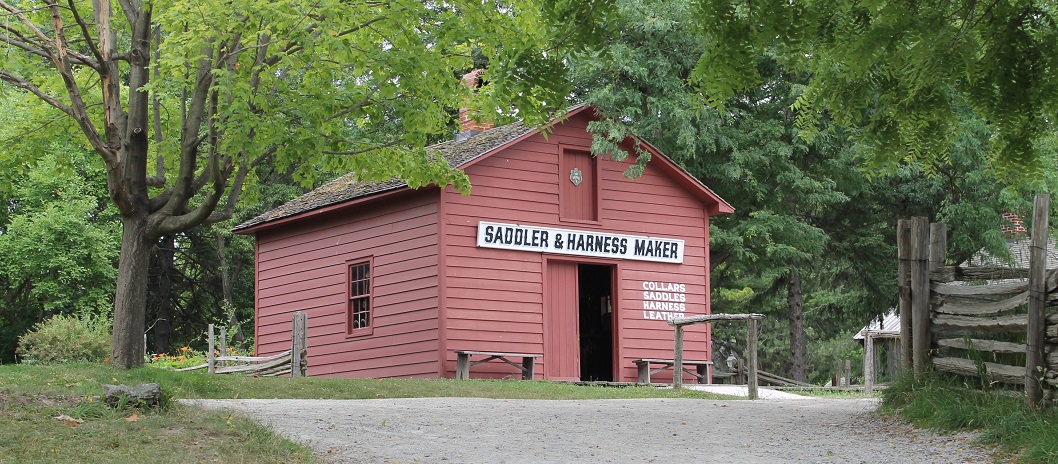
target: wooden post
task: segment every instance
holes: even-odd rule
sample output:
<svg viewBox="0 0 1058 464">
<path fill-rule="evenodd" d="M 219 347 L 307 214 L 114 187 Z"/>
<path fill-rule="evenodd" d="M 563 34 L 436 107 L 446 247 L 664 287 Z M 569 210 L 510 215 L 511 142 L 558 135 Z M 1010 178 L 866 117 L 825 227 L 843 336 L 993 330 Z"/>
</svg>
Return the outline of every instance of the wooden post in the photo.
<svg viewBox="0 0 1058 464">
<path fill-rule="evenodd" d="M 925 372 L 929 365 L 930 334 L 929 281 L 928 267 L 929 263 L 929 246 L 928 223 L 925 217 L 916 217 L 911 219 L 911 287 L 912 309 L 912 363 L 915 374 L 919 375 Z"/>
<path fill-rule="evenodd" d="M 228 356 L 226 344 L 226 327 L 221 327 L 220 330 L 219 344 L 219 348 L 220 356 Z M 219 361 L 220 368 L 226 366 L 226 361 Z"/>
<path fill-rule="evenodd" d="M 865 391 L 869 394 L 873 392 L 875 373 L 875 365 L 874 367 L 875 353 L 874 338 L 872 333 L 868 330 L 865 334 L 864 359 L 864 381 Z"/>
<path fill-rule="evenodd" d="M 214 330 L 214 324 L 208 324 L 208 341 L 207 364 L 207 372 L 211 374 L 215 373 L 215 356 L 214 351 L 215 347 Z"/>
<path fill-rule="evenodd" d="M 1049 224 L 1049 195 L 1041 194 L 1035 196 L 1030 248 L 1028 316 L 1026 347 L 1026 364 L 1025 385 L 1026 405 L 1030 408 L 1038 407 L 1043 396 L 1042 380 L 1046 359 L 1044 353 L 1046 323 L 1045 319 L 1046 293 L 1046 283 L 1047 239 Z"/>
<path fill-rule="evenodd" d="M 844 367 L 845 381 L 844 386 L 849 387 L 852 385 L 851 378 L 851 360 L 844 360 Z"/>
<path fill-rule="evenodd" d="M 747 330 L 748 360 L 748 376 L 747 380 L 748 396 L 749 400 L 758 399 L 758 385 L 757 365 L 758 361 L 757 350 L 758 341 L 757 330 L 757 320 L 750 317 L 747 321 Z"/>
<path fill-rule="evenodd" d="M 930 223 L 929 248 L 929 264 L 926 282 L 925 313 L 926 328 L 923 330 L 926 334 L 925 342 L 927 349 L 925 356 L 927 366 L 929 366 L 931 357 L 929 350 L 933 348 L 932 343 L 932 309 L 930 305 L 930 292 L 928 275 L 940 267 L 944 266 L 947 258 L 946 254 L 947 246 L 947 229 L 946 224 L 940 223 Z"/>
<path fill-rule="evenodd" d="M 682 389 L 683 359 L 683 342 L 684 330 L 682 325 L 675 325 L 674 344 L 674 355 L 673 378 L 673 388 L 677 390 Z"/>
<path fill-rule="evenodd" d="M 929 270 L 931 272 L 944 265 L 946 260 L 947 236 L 947 228 L 945 224 L 941 223 L 932 223 L 930 225 Z"/>
<path fill-rule="evenodd" d="M 307 317 L 302 311 L 296 311 L 293 316 L 291 360 L 291 377 L 304 377 L 307 369 L 304 362 L 307 349 L 306 345 L 307 343 L 306 329 Z"/>
<path fill-rule="evenodd" d="M 302 312 L 301 317 L 301 359 L 300 368 L 302 377 L 307 377 L 307 364 L 308 366 L 307 355 L 308 348 L 307 341 L 307 313 Z"/>
<path fill-rule="evenodd" d="M 835 360 L 833 377 L 832 378 L 832 387 L 838 387 L 842 386 L 842 367 L 841 360 Z"/>
<path fill-rule="evenodd" d="M 913 348 L 911 291 L 910 285 L 911 279 L 911 264 L 910 260 L 911 252 L 910 221 L 906 219 L 899 219 L 897 226 L 898 268 L 899 301 L 900 331 L 901 335 L 900 342 L 900 358 L 901 368 L 906 371 L 911 371 L 913 366 L 912 361 Z"/>
</svg>

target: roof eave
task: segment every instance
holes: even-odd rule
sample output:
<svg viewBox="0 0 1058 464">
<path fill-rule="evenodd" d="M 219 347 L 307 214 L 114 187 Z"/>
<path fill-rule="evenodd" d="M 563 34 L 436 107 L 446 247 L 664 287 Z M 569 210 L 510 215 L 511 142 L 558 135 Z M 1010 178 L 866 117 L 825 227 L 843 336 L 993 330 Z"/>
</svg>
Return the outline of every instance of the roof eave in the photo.
<svg viewBox="0 0 1058 464">
<path fill-rule="evenodd" d="M 309 218 L 331 213 L 340 210 L 383 198 L 391 197 L 401 193 L 422 191 L 437 187 L 432 185 L 416 189 L 412 189 L 404 185 L 337 203 L 279 218 L 274 220 L 266 221 L 243 228 L 233 228 L 232 233 L 245 235 L 254 234 L 265 230 L 283 226 L 292 222 L 299 221 Z"/>
</svg>

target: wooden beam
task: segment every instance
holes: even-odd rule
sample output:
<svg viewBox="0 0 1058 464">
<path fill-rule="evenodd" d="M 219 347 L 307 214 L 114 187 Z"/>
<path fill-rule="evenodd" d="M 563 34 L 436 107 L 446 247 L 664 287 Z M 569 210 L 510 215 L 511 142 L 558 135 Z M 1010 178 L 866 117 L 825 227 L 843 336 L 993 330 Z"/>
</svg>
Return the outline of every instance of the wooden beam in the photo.
<svg viewBox="0 0 1058 464">
<path fill-rule="evenodd" d="M 675 318 L 668 321 L 669 326 L 683 326 L 697 323 L 708 322 L 735 321 L 748 320 L 752 319 L 757 320 L 765 318 L 763 314 L 752 313 L 744 314 L 724 314 L 720 313 L 679 318 Z"/>
<path fill-rule="evenodd" d="M 953 300 L 945 301 L 933 309 L 938 313 L 957 315 L 973 315 L 978 316 L 995 315 L 1015 309 L 1028 303 L 1029 299 L 1029 292 L 1025 291 L 1014 296 L 1000 301 L 991 301 L 970 303 Z"/>
<path fill-rule="evenodd" d="M 941 283 L 931 285 L 932 291 L 944 296 L 988 296 L 1014 294 L 1027 291 L 1028 287 L 1028 282 L 1005 282 L 1001 283 L 986 285 L 966 285 L 954 283 L 947 284 Z"/>
<path fill-rule="evenodd" d="M 972 281 L 997 280 L 1010 279 L 1027 279 L 1030 271 L 1026 268 L 1008 268 L 984 266 L 958 267 L 960 266 L 944 266 L 934 269 L 931 273 L 931 279 L 935 282 Z"/>
<path fill-rule="evenodd" d="M 975 350 L 985 352 L 1013 354 L 1024 354 L 1026 349 L 1026 344 L 977 339 L 955 338 L 938 340 L 938 346 L 966 350 Z"/>
<path fill-rule="evenodd" d="M 985 362 L 983 365 L 989 380 L 1012 384 L 1024 384 L 1025 380 L 1024 372 L 1024 368 L 1019 366 L 1014 366 Z M 979 374 L 978 368 L 974 361 L 968 359 L 945 357 L 933 358 L 933 364 L 937 370 L 973 377 L 977 377 Z"/>
<path fill-rule="evenodd" d="M 933 320 L 933 324 L 940 328 L 953 328 L 986 332 L 1023 332 L 1027 326 L 1027 315 L 1017 315 L 990 317 L 958 316 L 943 314 L 937 314 Z"/>
</svg>

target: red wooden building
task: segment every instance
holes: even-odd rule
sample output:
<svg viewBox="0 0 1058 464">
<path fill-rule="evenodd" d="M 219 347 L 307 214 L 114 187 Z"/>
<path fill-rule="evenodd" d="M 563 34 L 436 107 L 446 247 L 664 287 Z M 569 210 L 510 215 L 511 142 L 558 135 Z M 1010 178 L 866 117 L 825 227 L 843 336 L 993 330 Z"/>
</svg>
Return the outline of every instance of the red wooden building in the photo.
<svg viewBox="0 0 1058 464">
<path fill-rule="evenodd" d="M 585 129 L 594 116 L 592 108 L 580 105 L 552 123 L 548 136 L 521 123 L 469 132 L 431 148 L 468 174 L 473 193 L 465 197 L 450 187 L 411 189 L 399 181 L 364 183 L 346 175 L 235 228 L 238 233 L 256 235 L 256 304 L 255 331 L 258 355 L 268 355 L 289 349 L 292 313 L 307 311 L 310 376 L 383 377 L 454 377 L 456 349 L 541 354 L 535 371 L 537 379 L 636 381 L 635 358 L 672 358 L 673 332 L 665 320 L 675 316 L 709 313 L 709 217 L 734 211 L 723 200 L 648 144 L 630 138 L 623 143 L 630 153 L 637 142 L 653 155 L 643 175 L 634 181 L 621 175 L 631 163 L 600 160 L 589 155 L 591 136 Z M 687 327 L 685 359 L 711 360 L 710 334 L 703 325 Z M 511 366 L 495 362 L 474 367 L 473 377 L 512 376 Z M 664 382 L 667 371 L 653 378 Z"/>
</svg>

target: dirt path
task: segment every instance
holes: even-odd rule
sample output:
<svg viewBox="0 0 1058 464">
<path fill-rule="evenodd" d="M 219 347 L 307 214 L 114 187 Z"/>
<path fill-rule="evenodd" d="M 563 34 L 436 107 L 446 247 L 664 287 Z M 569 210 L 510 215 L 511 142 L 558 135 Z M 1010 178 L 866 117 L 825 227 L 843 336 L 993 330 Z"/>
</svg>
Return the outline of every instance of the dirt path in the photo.
<svg viewBox="0 0 1058 464">
<path fill-rule="evenodd" d="M 828 399 L 737 401 L 676 399 L 595 400 L 575 401 L 459 398 L 420 398 L 375 400 L 196 400 L 205 407 L 227 407 L 239 409 L 289 438 L 311 445 L 327 463 L 546 463 L 727 462 L 750 463 L 800 462 L 811 463 L 965 463 L 992 462 L 989 452 L 973 445 L 968 435 L 937 435 L 874 414 L 875 400 Z"/>
</svg>

